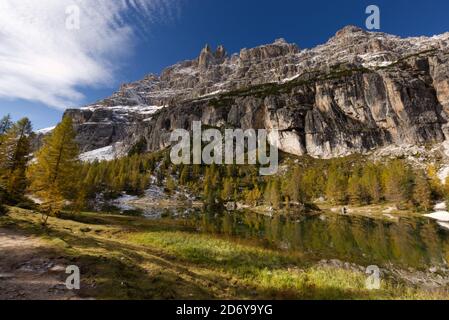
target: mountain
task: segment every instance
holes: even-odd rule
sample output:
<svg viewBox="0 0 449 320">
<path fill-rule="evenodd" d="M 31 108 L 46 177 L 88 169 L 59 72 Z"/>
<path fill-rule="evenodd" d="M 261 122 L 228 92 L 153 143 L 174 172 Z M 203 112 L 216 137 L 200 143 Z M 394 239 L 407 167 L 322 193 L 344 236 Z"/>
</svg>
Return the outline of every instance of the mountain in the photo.
<svg viewBox="0 0 449 320">
<path fill-rule="evenodd" d="M 365 152 L 392 145 L 426 145 L 444 142 L 449 137 L 449 33 L 431 37 L 402 38 L 384 33 L 369 32 L 348 25 L 326 43 L 311 49 L 302 49 L 281 39 L 270 44 L 251 49 L 244 49 L 238 54 L 228 55 L 223 46 L 213 50 L 207 45 L 197 59 L 181 62 L 164 70 L 160 76 L 151 74 L 139 81 L 124 85 L 111 97 L 79 109 L 72 109 L 65 111 L 74 121 L 82 151 L 95 157 L 108 158 L 125 153 L 138 144 L 145 151 L 157 151 L 168 146 L 171 131 L 178 128 L 190 129 L 193 121 L 202 121 L 204 125 L 216 127 L 261 128 L 280 130 L 280 149 L 290 154 L 327 158 Z"/>
</svg>

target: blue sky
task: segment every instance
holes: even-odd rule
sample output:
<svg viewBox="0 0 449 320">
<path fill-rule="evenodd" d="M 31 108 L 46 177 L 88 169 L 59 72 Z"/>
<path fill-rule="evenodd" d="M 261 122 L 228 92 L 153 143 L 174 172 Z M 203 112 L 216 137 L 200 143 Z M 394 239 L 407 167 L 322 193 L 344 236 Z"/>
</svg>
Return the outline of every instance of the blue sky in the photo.
<svg viewBox="0 0 449 320">
<path fill-rule="evenodd" d="M 300 48 L 308 48 L 325 42 L 338 30 L 349 24 L 363 27 L 366 19 L 365 8 L 371 4 L 379 5 L 381 12 L 381 31 L 402 36 L 433 35 L 449 31 L 449 0 L 409 1 L 403 0 L 387 1 L 339 0 L 333 1 L 316 0 L 312 1 L 284 0 L 271 1 L 261 0 L 179 0 L 166 4 L 171 0 L 153 0 L 164 1 L 163 10 L 154 9 L 149 16 L 139 17 L 139 10 L 129 11 L 122 23 L 136 31 L 138 36 L 116 39 L 117 50 L 122 49 L 127 52 L 118 54 L 103 64 L 100 59 L 108 59 L 114 48 L 110 43 L 105 44 L 91 60 L 104 69 L 110 66 L 111 75 L 100 68 L 95 75 L 97 81 L 89 81 L 90 72 L 87 67 L 84 74 L 73 74 L 74 70 L 67 70 L 66 74 L 74 77 L 65 87 L 54 89 L 56 95 L 61 91 L 69 90 L 69 97 L 73 92 L 83 95 L 69 99 L 72 107 L 81 106 L 108 96 L 122 83 L 138 80 L 148 73 L 159 73 L 162 69 L 179 61 L 195 58 L 203 46 L 207 43 L 214 47 L 222 43 L 231 54 L 243 48 L 248 48 L 271 42 L 280 37 L 298 44 Z M 9 112 L 16 119 L 27 116 L 31 119 L 36 129 L 52 126 L 59 121 L 63 112 L 63 105 L 57 106 L 50 102 L 52 97 L 32 98 L 39 94 L 29 94 L 22 98 L 17 94 L 6 94 L 0 95 L 0 116 Z M 48 77 L 48 82 L 36 84 L 38 91 L 53 87 L 53 81 L 57 87 L 58 77 Z M 98 44 L 82 40 L 84 46 L 80 50 L 88 59 L 91 53 L 90 46 Z M 21 81 L 12 90 L 21 92 Z M 59 54 L 54 56 L 64 62 L 65 57 Z M 27 87 L 22 90 L 29 90 L 30 82 L 24 82 Z M 71 60 L 68 66 L 77 64 Z M 0 92 L 2 73 L 0 69 Z M 152 22 L 137 23 L 143 20 Z M 42 70 L 42 74 L 51 70 Z M 109 79 L 103 82 L 102 77 Z M 123 37 L 129 36 L 123 32 Z M 56 44 L 55 50 L 60 50 Z"/>
</svg>

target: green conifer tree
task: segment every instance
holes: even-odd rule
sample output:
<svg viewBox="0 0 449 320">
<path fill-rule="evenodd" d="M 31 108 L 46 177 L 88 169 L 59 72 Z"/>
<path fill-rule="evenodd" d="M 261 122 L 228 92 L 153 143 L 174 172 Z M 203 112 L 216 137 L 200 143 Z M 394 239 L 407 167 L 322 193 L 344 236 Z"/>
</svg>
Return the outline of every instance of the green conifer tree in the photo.
<svg viewBox="0 0 449 320">
<path fill-rule="evenodd" d="M 413 194 L 413 173 L 410 168 L 408 164 L 403 160 L 397 159 L 398 160 L 393 160 L 388 163 L 384 170 L 383 176 L 384 176 L 385 191 L 385 195 L 388 200 L 395 203 L 401 204 L 406 204 L 412 200 Z"/>
<path fill-rule="evenodd" d="M 422 210 L 427 211 L 431 209 L 432 201 L 432 197 L 431 186 L 424 172 L 419 171 L 416 175 L 415 179 L 415 183 L 413 192 L 415 205 Z"/>
<path fill-rule="evenodd" d="M 0 119 L 0 136 L 6 133 L 13 125 L 13 123 L 10 115 L 9 114 Z"/>
<path fill-rule="evenodd" d="M 0 147 L 0 178 L 1 184 L 9 194 L 13 195 L 16 199 L 22 197 L 27 186 L 26 174 L 25 174 L 27 165 L 31 151 L 30 143 L 30 139 L 32 132 L 31 122 L 27 118 L 23 118 L 8 129 L 4 135 Z"/>
<path fill-rule="evenodd" d="M 363 191 L 360 177 L 356 174 L 354 174 L 349 178 L 348 183 L 348 194 L 349 200 L 351 204 L 361 204 L 363 201 Z"/>
<path fill-rule="evenodd" d="M 188 184 L 190 180 L 190 167 L 186 165 L 185 167 L 184 165 L 181 171 L 180 178 L 180 184 L 184 186 Z"/>
<path fill-rule="evenodd" d="M 327 182 L 326 189 L 326 195 L 327 199 L 335 203 L 346 203 L 347 199 L 347 178 L 340 167 L 333 165 L 331 165 L 329 169 Z"/>
<path fill-rule="evenodd" d="M 224 178 L 223 181 L 223 185 L 221 198 L 225 201 L 229 201 L 231 200 L 234 193 L 234 188 L 232 178 Z"/>
<path fill-rule="evenodd" d="M 362 176 L 360 181 L 363 188 L 366 193 L 364 196 L 363 202 L 367 204 L 372 203 L 380 203 L 382 196 L 382 189 L 379 171 L 375 164 L 368 164 L 364 167 Z"/>
</svg>

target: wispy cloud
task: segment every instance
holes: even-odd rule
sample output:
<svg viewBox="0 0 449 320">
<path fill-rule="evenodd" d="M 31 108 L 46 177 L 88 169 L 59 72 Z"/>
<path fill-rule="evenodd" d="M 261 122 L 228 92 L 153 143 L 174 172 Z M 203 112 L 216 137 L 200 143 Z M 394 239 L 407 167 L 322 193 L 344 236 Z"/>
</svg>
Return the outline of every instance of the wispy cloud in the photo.
<svg viewBox="0 0 449 320">
<path fill-rule="evenodd" d="M 116 66 L 126 54 L 132 51 L 138 33 L 142 31 L 149 32 L 152 24 L 169 19 L 177 0 L 0 0 L 0 98 L 21 99 L 40 102 L 56 108 L 63 108 L 77 104 L 84 99 L 79 87 L 109 85 L 113 82 Z M 67 7 L 77 5 L 80 10 L 80 30 L 66 29 Z"/>
</svg>

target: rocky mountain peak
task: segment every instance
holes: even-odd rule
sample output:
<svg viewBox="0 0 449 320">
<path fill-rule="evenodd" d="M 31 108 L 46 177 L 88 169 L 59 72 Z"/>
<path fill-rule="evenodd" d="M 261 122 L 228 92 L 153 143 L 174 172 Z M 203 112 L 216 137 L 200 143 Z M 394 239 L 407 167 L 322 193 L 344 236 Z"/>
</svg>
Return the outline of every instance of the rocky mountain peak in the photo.
<svg viewBox="0 0 449 320">
<path fill-rule="evenodd" d="M 300 50 L 296 44 L 291 44 L 287 43 L 284 39 L 277 39 L 274 43 L 260 46 L 255 48 L 249 49 L 245 49 L 241 50 L 240 55 L 240 59 L 243 61 L 260 61 L 268 59 L 275 59 L 279 57 L 285 57 L 293 54 L 297 54 Z"/>
<path fill-rule="evenodd" d="M 283 38 L 279 38 L 275 40 L 274 43 L 275 44 L 281 45 L 286 44 L 287 44 L 287 41 Z"/>
<path fill-rule="evenodd" d="M 200 68 L 206 68 L 210 65 L 209 64 L 213 62 L 214 58 L 209 45 L 207 44 L 202 50 L 199 56 L 198 60 L 198 64 Z"/>
<path fill-rule="evenodd" d="M 227 54 L 225 47 L 223 45 L 219 45 L 216 50 L 215 53 L 215 57 L 216 59 L 220 59 L 220 60 L 225 58 Z"/>
<path fill-rule="evenodd" d="M 226 51 L 223 45 L 218 46 L 215 52 L 212 52 L 212 51 L 209 45 L 206 45 L 202 50 L 199 56 L 198 61 L 198 67 L 203 70 L 208 68 L 210 66 L 215 64 L 219 64 L 223 62 L 225 57 L 226 57 Z"/>
<path fill-rule="evenodd" d="M 355 34 L 362 35 L 367 35 L 368 33 L 368 32 L 359 27 L 351 25 L 350 25 L 348 26 L 347 26 L 338 31 L 337 32 L 335 36 L 336 38 L 340 38 L 355 35 Z"/>
</svg>

